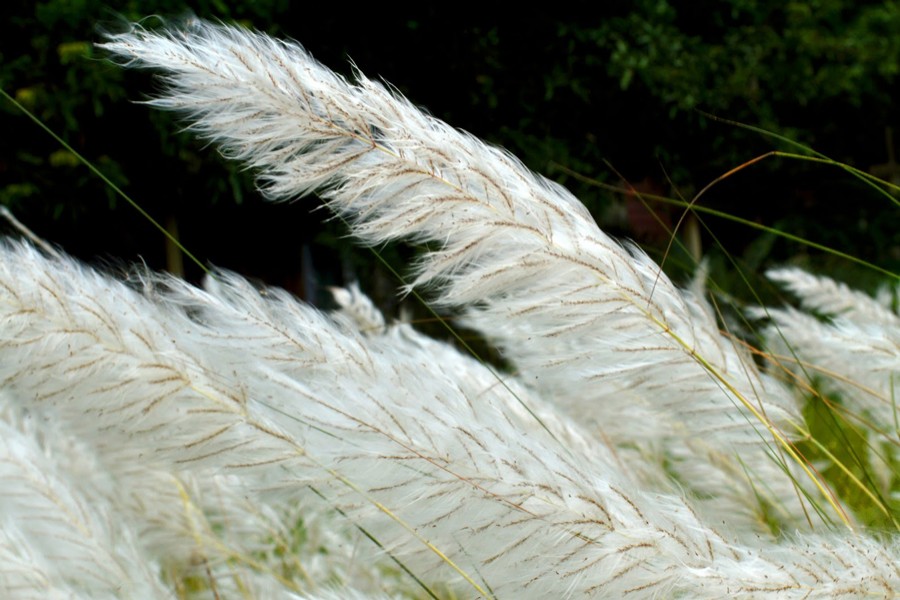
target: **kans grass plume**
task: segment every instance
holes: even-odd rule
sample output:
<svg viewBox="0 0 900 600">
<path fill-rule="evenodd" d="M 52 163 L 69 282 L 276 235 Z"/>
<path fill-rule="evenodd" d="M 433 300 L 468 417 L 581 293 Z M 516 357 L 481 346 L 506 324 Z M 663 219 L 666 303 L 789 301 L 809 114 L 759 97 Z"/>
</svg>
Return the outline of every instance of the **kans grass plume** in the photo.
<svg viewBox="0 0 900 600">
<path fill-rule="evenodd" d="M 438 244 L 419 264 L 414 286 L 427 286 L 438 304 L 465 310 L 464 320 L 498 346 L 516 370 L 506 375 L 402 325 L 388 325 L 355 288 L 337 293 L 340 312 L 325 315 L 273 289 L 264 294 L 237 276 L 219 271 L 202 290 L 167 277 L 143 274 L 128 285 L 25 245 L 0 246 L 0 378 L 4 383 L 0 468 L 14 485 L 1 494 L 0 585 L 9 595 L 196 597 L 379 597 L 387 595 L 519 598 L 572 597 L 830 597 L 895 593 L 900 587 L 896 541 L 852 533 L 802 534 L 779 539 L 751 527 L 750 488 L 792 516 L 804 510 L 795 498 L 816 491 L 786 454 L 785 424 L 801 417 L 786 386 L 762 373 L 719 328 L 702 300 L 677 289 L 646 256 L 607 237 L 569 192 L 530 173 L 514 158 L 423 114 L 385 87 L 360 76 L 351 84 L 312 60 L 300 47 L 239 28 L 193 23 L 183 29 L 152 32 L 137 27 L 104 45 L 126 64 L 164 69 L 168 88 L 152 105 L 183 112 L 195 132 L 219 142 L 228 155 L 257 168 L 270 196 L 287 199 L 316 189 L 366 244 L 401 238 Z M 664 456 L 687 492 L 675 485 L 656 458 Z"/>
<path fill-rule="evenodd" d="M 388 89 L 359 75 L 354 85 L 317 63 L 300 47 L 238 29 L 196 24 L 188 29 L 158 34 L 137 29 L 104 45 L 128 65 L 164 68 L 167 88 L 151 105 L 185 114 L 191 130 L 220 144 L 225 154 L 258 170 L 266 192 L 274 198 L 289 199 L 318 190 L 361 240 L 374 245 L 396 238 L 435 243 L 438 248 L 421 258 L 413 286 L 431 286 L 436 305 L 462 308 L 462 323 L 478 331 L 500 348 L 522 379 L 576 419 L 587 423 L 618 446 L 639 442 L 643 450 L 633 468 L 641 468 L 648 454 L 666 454 L 668 463 L 703 493 L 731 498 L 727 511 L 748 512 L 740 503 L 756 494 L 735 456 L 752 466 L 754 480 L 766 482 L 761 494 L 800 523 L 804 512 L 794 485 L 805 477 L 787 477 L 782 466 L 768 459 L 771 447 L 778 447 L 785 422 L 799 419 L 792 400 L 779 384 L 760 374 L 734 342 L 720 335 L 715 320 L 700 300 L 682 294 L 646 255 L 603 234 L 579 200 L 559 186 L 528 171 L 517 159 L 426 115 Z"/>
</svg>

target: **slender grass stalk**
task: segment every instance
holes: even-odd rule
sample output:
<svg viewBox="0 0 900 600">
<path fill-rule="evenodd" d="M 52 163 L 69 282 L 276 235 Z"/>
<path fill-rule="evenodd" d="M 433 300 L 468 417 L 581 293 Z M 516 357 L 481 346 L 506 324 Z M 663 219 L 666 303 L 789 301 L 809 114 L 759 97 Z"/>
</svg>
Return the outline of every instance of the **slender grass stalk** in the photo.
<svg viewBox="0 0 900 600">
<path fill-rule="evenodd" d="M 776 151 L 769 154 L 773 156 L 780 156 L 831 165 L 844 170 L 865 183 L 896 206 L 900 207 L 900 201 L 889 192 L 900 192 L 900 186 L 891 182 L 883 180 L 871 174 L 844 163 L 834 160 L 810 147 L 797 141 L 760 127 L 727 119 L 701 111 L 697 111 L 710 119 L 726 123 L 733 126 L 742 128 L 772 138 L 804 152 L 803 154 L 799 154 Z"/>
<path fill-rule="evenodd" d="M 900 280 L 900 274 L 853 255 L 796 235 L 784 230 L 770 226 L 698 204 L 694 201 L 689 201 L 646 193 L 641 193 L 643 198 L 664 204 L 689 209 L 696 214 L 707 214 L 717 218 L 736 223 L 748 228 L 754 229 L 842 259 L 860 266 L 894 280 Z M 617 185 L 612 185 L 584 175 L 555 163 L 553 167 L 585 183 L 614 192 L 623 193 L 629 190 Z M 708 226 L 701 219 L 701 223 L 708 233 L 715 229 Z M 774 153 L 766 153 L 765 157 L 774 156 Z M 732 174 L 738 170 L 733 169 L 728 172 Z M 716 181 L 721 181 L 723 177 L 719 177 Z M 756 163 L 755 159 L 749 162 Z"/>
<path fill-rule="evenodd" d="M 75 157 L 78 162 L 84 165 L 98 177 L 111 189 L 157 229 L 192 261 L 200 267 L 206 274 L 210 270 L 187 249 L 162 225 L 158 222 L 135 201 L 110 179 L 95 165 L 86 159 L 61 137 L 57 134 L 19 102 L 0 87 L 0 96 L 12 104 L 64 148 Z"/>
</svg>

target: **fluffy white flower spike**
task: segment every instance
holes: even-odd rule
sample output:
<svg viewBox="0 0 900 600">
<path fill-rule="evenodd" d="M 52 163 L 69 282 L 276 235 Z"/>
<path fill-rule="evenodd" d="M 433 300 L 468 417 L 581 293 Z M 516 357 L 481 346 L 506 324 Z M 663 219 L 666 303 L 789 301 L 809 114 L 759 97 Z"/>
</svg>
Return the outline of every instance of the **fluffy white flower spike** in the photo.
<svg viewBox="0 0 900 600">
<path fill-rule="evenodd" d="M 767 276 L 797 295 L 805 312 L 795 309 L 770 309 L 763 314 L 773 320 L 767 332 L 770 347 L 780 354 L 779 360 L 803 380 L 811 379 L 825 382 L 829 391 L 836 391 L 846 408 L 872 417 L 872 428 L 882 433 L 897 422 L 900 397 L 900 317 L 875 299 L 829 278 L 816 276 L 793 267 L 768 271 Z"/>
<path fill-rule="evenodd" d="M 335 510 L 373 538 L 426 587 L 442 581 L 465 595 L 488 597 L 609 596 L 771 594 L 826 597 L 849 590 L 898 590 L 900 575 L 890 558 L 894 550 L 865 538 L 807 537 L 788 543 L 735 541 L 702 521 L 682 497 L 644 490 L 605 448 L 520 385 L 498 386 L 484 366 L 432 341 L 404 331 L 365 337 L 274 290 L 263 296 L 240 278 L 219 273 L 208 293 L 171 279 L 149 280 L 144 295 L 63 260 L 46 260 L 29 248 L 2 246 L 0 250 L 0 320 L 10 325 L 0 337 L 0 373 L 14 408 L 31 413 L 36 423 L 55 425 L 93 451 L 103 472 L 89 479 L 54 483 L 46 476 L 10 475 L 9 482 L 39 482 L 42 488 L 58 487 L 62 505 L 99 482 L 129 484 L 129 470 L 164 469 L 203 481 L 212 472 L 229 475 L 227 494 L 206 488 L 196 493 L 243 497 L 248 518 L 240 518 L 241 503 L 234 503 L 218 523 L 221 538 L 207 537 L 199 547 L 213 561 L 207 576 L 221 590 L 257 590 L 260 598 L 322 584 L 273 578 L 236 540 L 271 505 L 305 506 L 304 521 Z M 20 537 L 0 538 L 0 556 L 27 557 L 45 550 L 48 537 L 32 534 L 24 545 Z M 148 565 L 182 553 L 185 540 L 170 536 L 169 547 L 159 541 L 142 547 Z M 326 552 L 339 561 L 351 537 L 338 522 Z M 381 573 L 390 562 L 367 544 L 362 555 L 331 571 L 354 572 L 353 560 L 375 560 Z M 75 580 L 79 592 L 96 593 L 110 584 L 90 571 Z M 15 449 L 15 438 L 10 436 L 0 466 L 26 466 Z M 111 550 L 124 566 L 144 564 L 132 546 Z M 523 410 L 511 390 L 535 407 L 547 430 Z M 216 507 L 177 503 L 192 521 L 194 511 L 216 512 Z M 43 576 L 17 567 L 13 572 L 18 583 Z M 66 551 L 67 571 L 82 574 L 83 566 Z M 115 501 L 108 514 L 139 520 Z M 139 586 L 120 567 L 121 586 Z M 3 510 L 12 517 L 23 509 L 15 496 L 16 507 Z M 80 548 L 93 539 L 70 535 Z"/>
<path fill-rule="evenodd" d="M 467 325 L 480 331 L 502 349 L 524 381 L 616 443 L 638 443 L 683 455 L 670 466 L 677 470 L 700 456 L 733 465 L 726 472 L 684 473 L 702 492 L 754 498 L 735 457 L 738 453 L 757 470 L 753 476 L 768 482 L 771 502 L 802 516 L 793 482 L 769 457 L 783 426 L 785 416 L 797 417 L 792 401 L 779 384 L 760 375 L 751 360 L 720 332 L 699 300 L 683 295 L 648 257 L 635 248 L 622 246 L 601 232 L 581 203 L 561 187 L 528 171 L 516 158 L 425 114 L 385 87 L 360 75 L 353 85 L 315 61 L 300 46 L 241 29 L 195 22 L 185 29 L 155 33 L 139 28 L 111 39 L 104 47 L 129 65 L 162 68 L 168 88 L 149 104 L 183 113 L 190 121 L 189 129 L 220 144 L 225 154 L 258 169 L 268 195 L 286 200 L 311 191 L 321 191 L 332 209 L 352 223 L 354 234 L 372 245 L 396 238 L 436 242 L 440 248 L 423 256 L 414 285 L 432 284 L 438 304 L 462 307 Z"/>
</svg>

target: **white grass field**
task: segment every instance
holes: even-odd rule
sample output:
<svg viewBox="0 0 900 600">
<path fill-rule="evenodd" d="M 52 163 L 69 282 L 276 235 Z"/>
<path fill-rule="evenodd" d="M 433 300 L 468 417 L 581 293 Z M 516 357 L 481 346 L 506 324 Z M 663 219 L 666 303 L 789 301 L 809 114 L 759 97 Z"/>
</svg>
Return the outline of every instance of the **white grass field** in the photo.
<svg viewBox="0 0 900 600">
<path fill-rule="evenodd" d="M 419 111 L 386 87 L 362 76 L 347 82 L 295 45 L 239 28 L 193 22 L 178 30 L 131 29 L 103 46 L 122 65 L 161 71 L 166 88 L 149 104 L 180 113 L 192 131 L 257 172 L 265 194 L 278 201 L 317 191 L 364 246 L 403 240 L 429 244 L 406 291 L 420 290 L 434 308 L 454 310 L 459 323 L 485 337 L 511 367 L 506 372 L 401 323 L 389 323 L 356 287 L 334 293 L 341 310 L 325 314 L 276 289 L 260 290 L 234 273 L 215 271 L 201 290 L 173 277 L 143 272 L 124 282 L 25 243 L 8 241 L 0 245 L 0 519 L 0 596 L 14 598 L 834 598 L 900 596 L 897 532 L 900 344 L 895 278 L 875 298 L 795 267 L 772 270 L 766 277 L 798 300 L 797 306 L 743 307 L 766 344 L 751 348 L 710 304 L 701 276 L 691 289 L 678 288 L 640 248 L 610 238 L 569 191 L 528 171 L 516 158 Z"/>
</svg>

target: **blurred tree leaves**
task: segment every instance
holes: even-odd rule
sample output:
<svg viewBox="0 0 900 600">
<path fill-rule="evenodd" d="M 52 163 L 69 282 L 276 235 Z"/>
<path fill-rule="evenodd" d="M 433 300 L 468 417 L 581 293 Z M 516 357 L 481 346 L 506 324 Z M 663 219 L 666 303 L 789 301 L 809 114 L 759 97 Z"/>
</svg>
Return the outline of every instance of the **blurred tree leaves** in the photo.
<svg viewBox="0 0 900 600">
<path fill-rule="evenodd" d="M 401 10 L 366 4 L 349 11 L 277 0 L 226 3 L 219 0 L 104 3 L 92 0 L 52 0 L 41 2 L 11 1 L 1 7 L 0 85 L 160 219 L 177 218 L 185 242 L 203 258 L 264 277 L 299 265 L 304 243 L 348 261 L 340 227 L 306 214 L 314 204 L 262 207 L 250 175 L 182 132 L 171 117 L 135 104 L 156 86 L 149 74 L 122 70 L 105 62 L 92 45 L 102 33 L 154 13 L 177 19 L 189 14 L 244 23 L 276 35 L 297 38 L 326 64 L 349 75 L 348 56 L 370 76 L 384 78 L 436 116 L 511 150 L 532 167 L 570 186 L 614 234 L 633 235 L 626 221 L 605 220 L 616 200 L 611 194 L 570 177 L 559 165 L 609 183 L 655 179 L 688 197 L 719 174 L 774 147 L 773 141 L 746 130 L 711 121 L 701 111 L 772 129 L 864 170 L 887 159 L 884 128 L 898 125 L 897 93 L 900 56 L 900 3 L 889 1 L 811 0 L 806 2 L 633 0 L 562 7 L 540 6 L 525 14 L 490 15 L 425 6 Z M 118 256 L 159 266 L 164 253 L 158 235 L 64 150 L 4 101 L 0 106 L 0 199 L 43 235 L 82 255 Z M 900 265 L 900 235 L 894 208 L 834 170 L 774 159 L 713 189 L 703 201 L 750 219 L 788 228 L 890 265 Z M 734 240 L 733 252 L 757 251 L 756 233 L 725 229 L 720 238 Z M 778 261 L 799 249 L 778 242 L 766 244 Z M 341 271 L 337 262 L 320 268 Z"/>
</svg>

